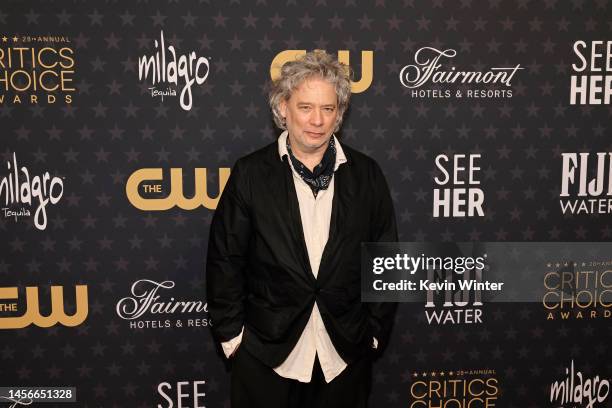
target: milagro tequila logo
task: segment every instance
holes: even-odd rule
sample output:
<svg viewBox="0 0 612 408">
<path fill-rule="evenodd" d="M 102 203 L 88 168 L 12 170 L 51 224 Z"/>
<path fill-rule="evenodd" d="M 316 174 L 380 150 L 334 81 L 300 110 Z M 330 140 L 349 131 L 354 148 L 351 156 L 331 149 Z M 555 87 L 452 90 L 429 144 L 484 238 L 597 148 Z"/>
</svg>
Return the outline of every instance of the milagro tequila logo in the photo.
<svg viewBox="0 0 612 408">
<path fill-rule="evenodd" d="M 42 230 L 46 229 L 47 223 L 47 217 L 46 208 L 49 203 L 53 205 L 57 204 L 63 196 L 64 187 L 62 178 L 55 176 L 51 176 L 48 171 L 41 175 L 31 176 L 29 171 L 26 166 L 19 167 L 17 161 L 16 154 L 13 152 L 12 161 L 7 161 L 7 167 L 9 174 L 0 179 L 0 202 L 2 213 L 5 218 L 13 216 L 16 222 L 19 217 L 28 217 L 31 215 L 29 207 L 36 205 L 36 209 L 34 215 L 34 224 L 38 230 Z"/>
<path fill-rule="evenodd" d="M 183 110 L 189 111 L 192 107 L 192 88 L 194 84 L 201 85 L 207 80 L 210 71 L 209 58 L 199 56 L 193 51 L 187 54 L 178 55 L 174 45 L 166 45 L 163 31 L 160 31 L 160 41 L 154 40 L 155 54 L 148 56 L 140 56 L 139 61 L 139 81 L 150 80 L 153 86 L 149 88 L 152 97 L 161 96 L 162 101 L 165 96 L 176 96 L 178 87 L 182 86 L 179 98 L 180 105 Z M 163 90 L 158 87 L 166 85 Z"/>
<path fill-rule="evenodd" d="M 173 297 L 162 297 L 161 293 L 169 291 L 175 287 L 175 282 L 170 280 L 159 282 L 147 279 L 141 279 L 133 283 L 131 287 L 130 296 L 120 299 L 116 305 L 116 312 L 119 317 L 130 322 L 130 328 L 137 329 L 147 328 L 196 327 L 205 327 L 211 325 L 209 318 L 200 318 L 172 319 L 171 316 L 207 313 L 207 303 L 200 300 L 178 300 Z M 156 320 L 143 320 L 143 317 L 152 315 L 160 318 Z"/>
<path fill-rule="evenodd" d="M 432 47 L 422 47 L 414 53 L 414 64 L 404 65 L 399 74 L 400 83 L 405 87 L 411 90 L 410 95 L 414 97 L 420 97 L 449 98 L 453 96 L 451 89 L 422 89 L 429 85 L 444 88 L 445 84 L 482 85 L 488 86 L 493 85 L 499 85 L 503 89 L 467 89 L 463 91 L 459 89 L 455 89 L 454 96 L 458 98 L 464 97 L 471 98 L 509 98 L 513 97 L 511 87 L 514 77 L 518 71 L 524 69 L 518 64 L 512 67 L 493 67 L 485 71 L 468 71 L 458 70 L 453 66 L 446 68 L 442 63 L 453 59 L 458 53 L 453 49 L 440 50 Z"/>
<path fill-rule="evenodd" d="M 610 383 L 608 379 L 599 377 L 599 375 L 590 378 L 579 371 L 575 371 L 573 359 L 571 360 L 570 367 L 565 368 L 565 379 L 561 381 L 556 381 L 551 384 L 550 389 L 550 403 L 561 404 L 554 407 L 565 408 L 596 408 L 606 401 L 610 391 Z"/>
</svg>

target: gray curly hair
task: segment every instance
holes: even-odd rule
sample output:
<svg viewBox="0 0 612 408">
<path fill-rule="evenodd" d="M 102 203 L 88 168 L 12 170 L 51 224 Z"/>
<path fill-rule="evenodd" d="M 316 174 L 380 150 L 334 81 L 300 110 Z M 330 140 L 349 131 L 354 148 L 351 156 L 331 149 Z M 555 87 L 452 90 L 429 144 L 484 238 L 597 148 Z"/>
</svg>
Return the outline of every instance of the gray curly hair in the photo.
<svg viewBox="0 0 612 408">
<path fill-rule="evenodd" d="M 307 53 L 295 60 L 287 62 L 282 66 L 279 77 L 270 83 L 268 100 L 272 111 L 275 124 L 281 129 L 286 130 L 286 124 L 279 108 L 281 101 L 286 101 L 290 98 L 293 91 L 305 80 L 312 78 L 322 78 L 334 86 L 337 95 L 338 111 L 334 132 L 338 131 L 342 122 L 344 114 L 348 106 L 351 93 L 351 68 L 340 62 L 322 50 L 316 50 Z"/>
</svg>

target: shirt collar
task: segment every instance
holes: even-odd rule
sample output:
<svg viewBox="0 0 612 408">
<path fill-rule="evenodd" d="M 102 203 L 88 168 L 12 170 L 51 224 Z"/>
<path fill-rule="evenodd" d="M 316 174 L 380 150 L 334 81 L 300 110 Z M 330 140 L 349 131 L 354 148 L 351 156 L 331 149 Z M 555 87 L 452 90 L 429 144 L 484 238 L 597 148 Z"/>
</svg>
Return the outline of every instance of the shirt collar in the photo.
<svg viewBox="0 0 612 408">
<path fill-rule="evenodd" d="M 347 160 L 341 145 L 335 135 L 333 135 L 334 140 L 336 148 L 336 159 L 334 169 L 335 172 L 338 169 L 340 165 L 347 162 Z M 288 156 L 287 146 L 286 145 L 287 143 L 288 131 L 286 130 L 281 133 L 278 139 L 278 150 L 280 159 L 283 160 L 283 156 Z"/>
</svg>

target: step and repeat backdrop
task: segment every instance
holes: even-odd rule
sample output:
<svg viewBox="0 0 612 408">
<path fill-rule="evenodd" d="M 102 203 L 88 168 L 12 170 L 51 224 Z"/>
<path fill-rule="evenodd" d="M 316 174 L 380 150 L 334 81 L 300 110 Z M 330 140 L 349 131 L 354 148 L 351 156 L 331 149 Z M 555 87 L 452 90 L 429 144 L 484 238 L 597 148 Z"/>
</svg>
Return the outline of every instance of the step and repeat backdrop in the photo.
<svg viewBox="0 0 612 408">
<path fill-rule="evenodd" d="M 390 185 L 402 243 L 371 262 L 364 298 L 387 295 L 400 302 L 389 348 L 374 364 L 371 406 L 423 408 L 610 407 L 612 278 L 612 124 L 612 5 L 608 0 L 312 1 L 241 0 L 38 1 L 5 1 L 0 4 L 0 199 L 0 406 L 25 406 L 38 390 L 33 406 L 124 407 L 229 407 L 229 369 L 211 335 L 205 287 L 205 258 L 211 219 L 235 160 L 275 140 L 278 135 L 267 104 L 266 86 L 282 64 L 312 49 L 325 49 L 354 70 L 351 103 L 339 139 L 378 160 Z M 410 267 L 437 257 L 452 269 L 477 269 L 454 280 L 458 285 L 442 285 L 434 274 L 410 284 Z M 431 256 L 419 243 L 440 243 L 453 254 Z M 494 281 L 481 278 L 489 270 L 504 270 Z M 404 295 L 414 288 L 424 296 Z"/>
</svg>

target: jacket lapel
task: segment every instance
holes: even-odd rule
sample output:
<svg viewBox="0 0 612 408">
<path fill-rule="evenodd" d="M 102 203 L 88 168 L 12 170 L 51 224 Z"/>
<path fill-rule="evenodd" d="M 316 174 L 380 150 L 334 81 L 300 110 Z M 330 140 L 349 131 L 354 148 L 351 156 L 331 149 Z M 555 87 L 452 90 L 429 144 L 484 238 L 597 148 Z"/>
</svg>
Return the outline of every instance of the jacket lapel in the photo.
<svg viewBox="0 0 612 408">
<path fill-rule="evenodd" d="M 333 271 L 333 266 L 331 262 L 333 255 L 341 249 L 339 245 L 342 240 L 342 226 L 349 222 L 348 216 L 351 204 L 354 205 L 353 199 L 355 194 L 353 185 L 354 181 L 350 174 L 350 167 L 343 163 L 334 174 L 334 195 L 332 203 L 332 212 L 331 216 L 329 236 L 323 252 L 317 280 L 319 281 L 319 285 L 322 285 Z"/>
<path fill-rule="evenodd" d="M 282 174 L 284 175 L 283 187 L 283 197 L 280 199 L 284 202 L 289 214 L 288 221 L 289 227 L 291 231 L 290 234 L 293 239 L 292 245 L 298 255 L 298 265 L 303 272 L 308 281 L 312 283 L 315 281 L 311 268 L 304 236 L 304 232 L 300 214 L 299 205 L 292 173 L 286 158 L 283 162 Z"/>
</svg>

